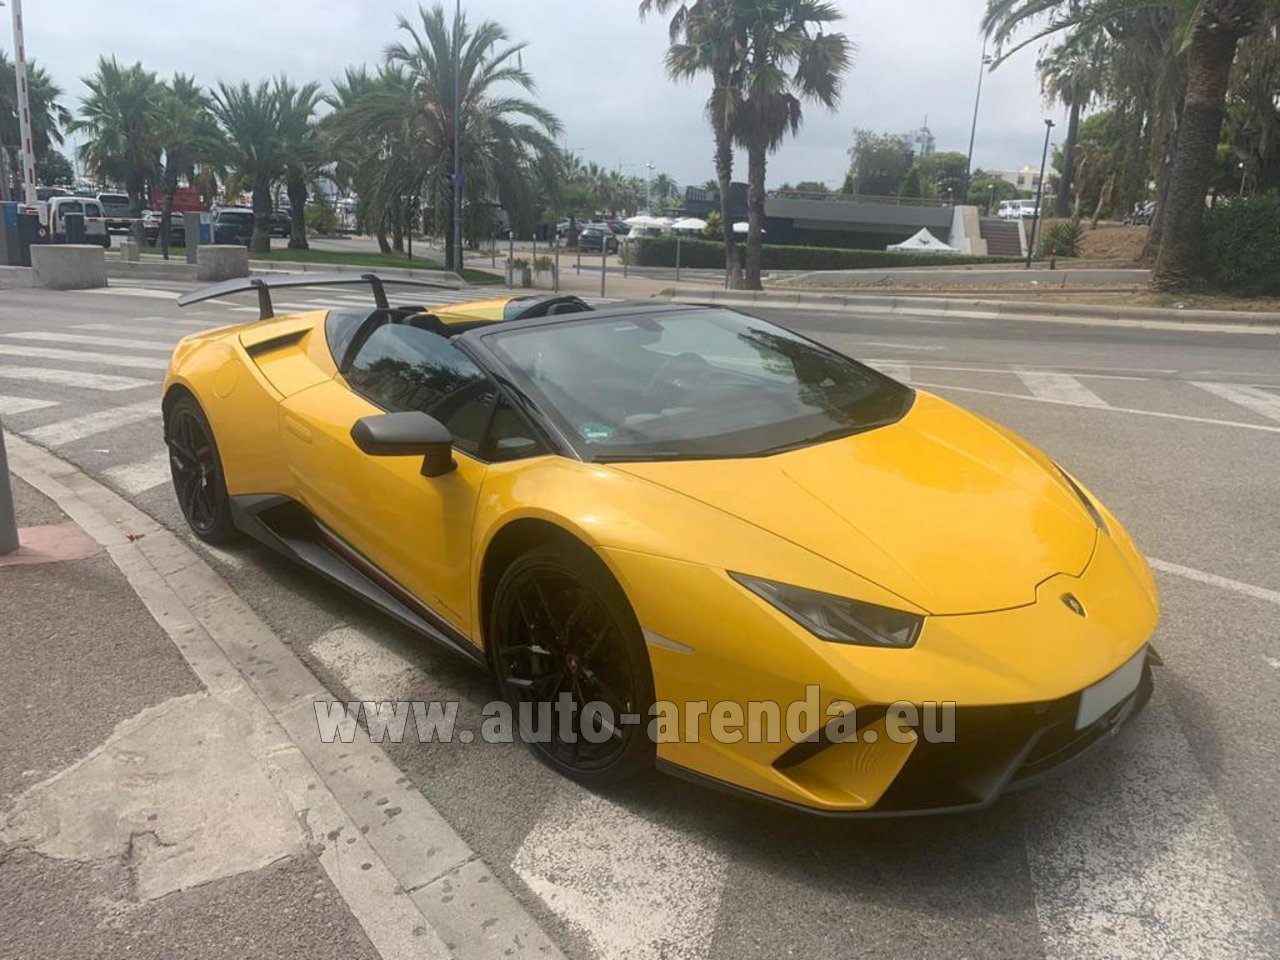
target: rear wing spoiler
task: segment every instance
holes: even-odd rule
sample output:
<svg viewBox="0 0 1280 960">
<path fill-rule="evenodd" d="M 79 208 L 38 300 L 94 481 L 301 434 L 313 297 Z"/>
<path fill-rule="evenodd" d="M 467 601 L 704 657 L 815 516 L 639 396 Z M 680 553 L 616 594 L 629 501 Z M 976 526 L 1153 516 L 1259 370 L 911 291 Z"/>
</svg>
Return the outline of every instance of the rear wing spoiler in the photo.
<svg viewBox="0 0 1280 960">
<path fill-rule="evenodd" d="M 385 278 L 373 272 L 361 274 L 340 273 L 328 274 L 284 274 L 230 279 L 186 294 L 177 299 L 180 307 L 204 301 L 251 291 L 257 291 L 260 319 L 268 319 L 274 316 L 270 290 L 300 287 L 366 284 L 370 286 L 378 309 L 388 309 L 389 303 L 385 289 L 386 283 L 436 289 L 454 290 L 458 288 L 448 284 L 423 280 L 403 278 Z"/>
</svg>

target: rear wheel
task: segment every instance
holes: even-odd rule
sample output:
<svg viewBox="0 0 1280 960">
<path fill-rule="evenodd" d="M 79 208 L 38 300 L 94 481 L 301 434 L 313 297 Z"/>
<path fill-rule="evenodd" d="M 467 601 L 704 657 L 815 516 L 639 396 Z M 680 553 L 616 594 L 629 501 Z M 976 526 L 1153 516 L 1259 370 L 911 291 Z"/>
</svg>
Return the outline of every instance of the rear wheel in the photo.
<svg viewBox="0 0 1280 960">
<path fill-rule="evenodd" d="M 490 658 L 501 692 L 516 711 L 517 724 L 526 742 L 543 761 L 566 776 L 603 786 L 622 781 L 653 766 L 654 749 L 646 731 L 654 693 L 652 673 L 640 628 L 619 585 L 587 547 L 565 542 L 551 542 L 531 549 L 507 567 L 495 592 L 490 615 Z"/>
<path fill-rule="evenodd" d="M 186 521 L 199 539 L 211 543 L 224 543 L 233 537 L 235 531 L 219 455 L 211 427 L 197 402 L 191 396 L 184 396 L 175 402 L 169 413 L 166 430 L 171 470 L 175 492 Z"/>
</svg>

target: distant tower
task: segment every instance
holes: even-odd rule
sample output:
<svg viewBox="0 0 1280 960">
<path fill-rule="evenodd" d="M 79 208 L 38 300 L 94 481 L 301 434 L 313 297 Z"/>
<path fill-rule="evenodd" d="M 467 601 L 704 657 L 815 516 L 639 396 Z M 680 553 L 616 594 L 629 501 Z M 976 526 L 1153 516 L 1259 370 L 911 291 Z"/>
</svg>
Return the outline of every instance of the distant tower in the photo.
<svg viewBox="0 0 1280 960">
<path fill-rule="evenodd" d="M 914 135 L 914 139 L 917 150 L 917 157 L 921 159 L 929 157 L 936 153 L 936 139 L 928 125 L 928 118 L 926 114 L 923 125 Z"/>
</svg>

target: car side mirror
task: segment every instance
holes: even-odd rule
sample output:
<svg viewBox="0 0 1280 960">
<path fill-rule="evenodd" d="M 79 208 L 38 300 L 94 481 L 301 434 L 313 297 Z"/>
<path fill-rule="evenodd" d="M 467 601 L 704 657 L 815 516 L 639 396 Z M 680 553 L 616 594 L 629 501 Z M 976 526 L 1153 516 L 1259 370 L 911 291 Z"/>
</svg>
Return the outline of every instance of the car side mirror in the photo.
<svg viewBox="0 0 1280 960">
<path fill-rule="evenodd" d="M 439 477 L 457 469 L 452 454 L 452 438 L 448 429 L 436 419 L 423 412 L 409 411 L 364 417 L 357 421 L 351 431 L 352 440 L 361 451 L 371 456 L 423 456 L 421 474 L 427 477 Z"/>
</svg>

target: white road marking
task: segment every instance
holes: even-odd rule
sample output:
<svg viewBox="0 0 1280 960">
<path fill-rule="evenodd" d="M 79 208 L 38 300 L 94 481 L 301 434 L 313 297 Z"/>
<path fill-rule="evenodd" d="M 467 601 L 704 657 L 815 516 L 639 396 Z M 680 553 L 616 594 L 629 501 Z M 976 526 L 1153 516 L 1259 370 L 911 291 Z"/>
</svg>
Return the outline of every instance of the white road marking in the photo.
<svg viewBox="0 0 1280 960">
<path fill-rule="evenodd" d="M 133 321 L 122 323 L 90 323 L 75 325 L 72 329 L 78 330 L 120 332 L 136 335 L 141 334 L 152 336 L 169 335 L 175 340 L 188 335 L 193 332 L 215 329 L 219 326 L 214 321 L 176 320 L 165 320 L 142 318 L 136 322 L 147 325 L 140 327 Z M 168 327 L 176 327 L 181 329 L 171 329 L 161 330 L 151 324 L 162 324 Z"/>
<path fill-rule="evenodd" d="M 1015 374 L 1019 372 L 1010 367 L 987 367 L 937 364 L 921 362 L 912 364 L 921 369 L 946 372 L 994 374 Z M 1154 378 L 1126 374 L 1094 372 L 1084 372 L 1073 369 L 1069 373 L 1053 370 L 1045 372 L 1057 375 L 1065 375 L 1081 379 L 1095 379 L 1136 381 L 1143 382 Z M 874 365 L 879 364 L 880 360 L 859 358 L 862 362 Z M 1149 371 L 1153 373 L 1174 373 L 1177 371 Z"/>
<path fill-rule="evenodd" d="M 1280 658 L 1278 658 L 1268 656 L 1264 658 L 1270 667 L 1277 669 L 1280 669 Z"/>
<path fill-rule="evenodd" d="M 708 955 L 728 866 L 723 857 L 696 839 L 691 832 L 661 824 L 599 796 L 575 789 L 551 802 L 518 849 L 511 868 L 561 918 L 586 936 L 601 960 L 694 960 Z"/>
<path fill-rule="evenodd" d="M 8 379 L 106 391 L 121 391 L 149 385 L 154 385 L 157 381 L 140 379 L 129 377 L 53 368 L 0 365 L 0 379 Z"/>
<path fill-rule="evenodd" d="M 310 652 L 336 674 L 356 698 L 365 701 L 402 700 L 414 683 L 423 674 L 421 670 L 410 661 L 357 628 L 344 625 L 327 631 L 310 648 Z"/>
<path fill-rule="evenodd" d="M 1081 958 L 1233 958 L 1237 960 L 1270 957 L 1275 919 L 1226 814 L 1171 711 L 1158 696 L 1100 762 L 1077 768 L 1070 780 L 1027 794 L 1023 804 L 1027 854 L 1046 960 L 1077 960 Z"/>
<path fill-rule="evenodd" d="M 229 305 L 229 309 L 233 312 L 258 314 L 260 311 L 258 307 L 239 306 Z"/>
<path fill-rule="evenodd" d="M 1278 605 L 1280 605 L 1280 592 L 1252 584 L 1247 583 L 1159 559 L 1148 557 L 1148 563 L 1153 569 L 1238 593 Z"/>
<path fill-rule="evenodd" d="M 46 446 L 59 446 L 120 427 L 162 417 L 160 403 L 150 400 L 144 402 L 100 410 L 86 415 L 48 424 L 23 432 L 24 436 Z"/>
<path fill-rule="evenodd" d="M 73 334 L 54 331 L 26 331 L 20 332 L 1 334 L 4 338 L 64 344 L 115 347 L 125 349 L 149 350 L 172 353 L 173 344 L 160 341 Z"/>
<path fill-rule="evenodd" d="M 856 340 L 852 341 L 853 345 L 860 347 L 870 347 L 890 349 L 925 351 L 940 351 L 946 348 L 940 345 L 926 345 L 871 341 L 864 341 Z"/>
<path fill-rule="evenodd" d="M 19 346 L 0 344 L 0 356 L 8 356 L 88 363 L 109 366 L 164 370 L 169 366 L 166 358 L 37 347 Z"/>
<path fill-rule="evenodd" d="M 1194 386 L 1270 419 L 1280 421 L 1280 395 L 1252 386 L 1245 385 L 1203 382 L 1193 382 Z"/>
<path fill-rule="evenodd" d="M 911 365 L 895 361 L 879 360 L 869 364 L 886 375 L 902 383 L 908 383 L 911 379 Z"/>
<path fill-rule="evenodd" d="M 1082 406 L 1097 407 L 1109 407 L 1108 403 L 1072 376 L 1055 372 L 1014 370 L 1016 375 L 1034 396 L 1044 399 L 1071 403 Z"/>
<path fill-rule="evenodd" d="M 43 400 L 20 397 L 0 395 L 0 414 L 17 414 L 46 408 L 57 405 L 57 401 Z"/>
<path fill-rule="evenodd" d="M 913 385 L 931 390 L 954 391 L 1019 400 L 1079 407 L 1096 410 L 1154 417 L 1182 421 L 1276 433 L 1280 433 L 1280 426 L 1272 426 L 1156 411 L 1111 406 L 1101 407 L 1093 407 L 1083 404 L 1020 394 L 950 385 L 917 382 Z"/>
<path fill-rule="evenodd" d="M 168 450 L 163 450 L 140 461 L 109 468 L 103 471 L 103 476 L 114 486 L 128 494 L 138 494 L 170 481 L 171 475 Z"/>
<path fill-rule="evenodd" d="M 126 285 L 115 285 L 107 287 L 78 291 L 80 293 L 96 295 L 132 296 L 159 299 L 175 300 L 181 295 L 174 291 L 140 287 L 133 287 Z"/>
</svg>

